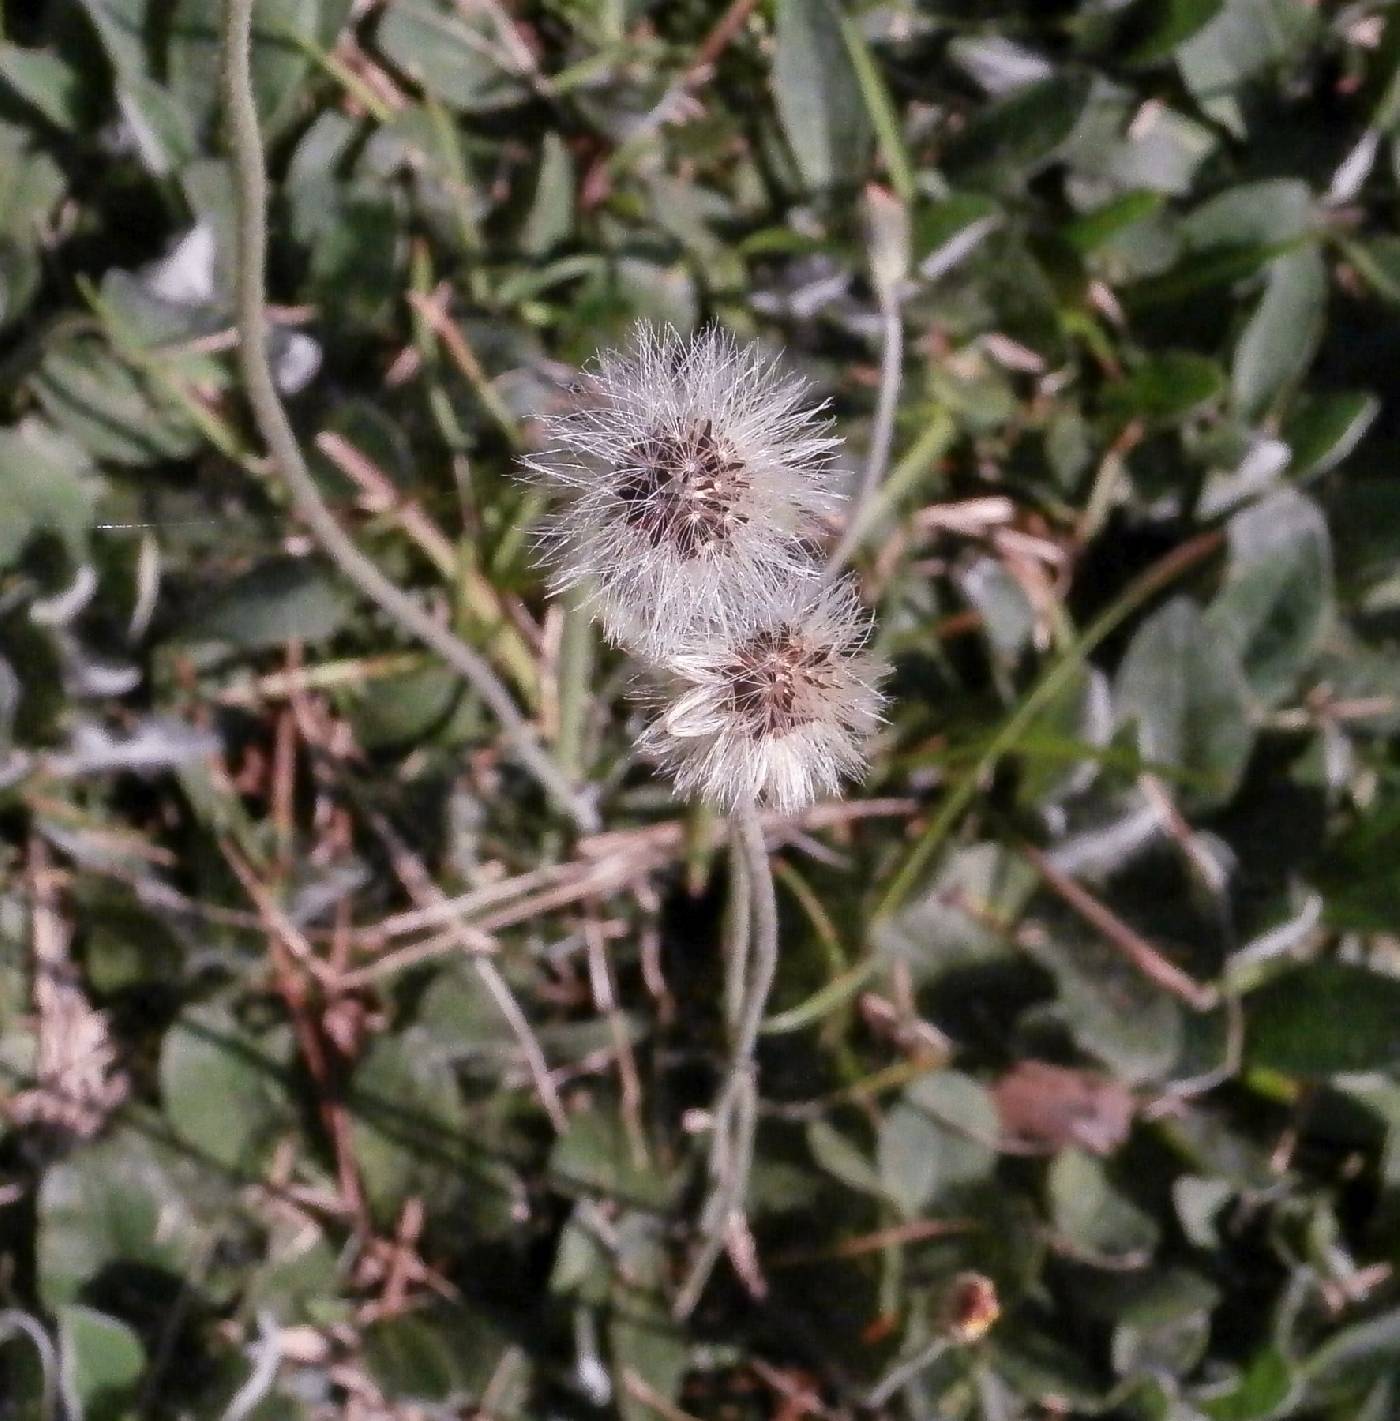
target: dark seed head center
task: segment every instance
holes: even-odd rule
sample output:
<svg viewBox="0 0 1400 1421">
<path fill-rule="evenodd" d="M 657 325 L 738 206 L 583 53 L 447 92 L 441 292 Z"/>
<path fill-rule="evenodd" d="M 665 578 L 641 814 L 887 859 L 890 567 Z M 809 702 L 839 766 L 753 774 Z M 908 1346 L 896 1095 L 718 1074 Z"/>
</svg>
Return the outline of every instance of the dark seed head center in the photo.
<svg viewBox="0 0 1400 1421">
<path fill-rule="evenodd" d="M 668 545 L 683 557 L 695 557 L 715 544 L 728 540 L 749 516 L 739 507 L 750 485 L 747 470 L 730 446 L 715 435 L 710 421 L 683 431 L 655 430 L 633 446 L 621 464 L 615 490 L 622 503 L 624 520 L 656 547 Z"/>
<path fill-rule="evenodd" d="M 825 648 L 813 646 L 797 627 L 785 627 L 758 632 L 736 651 L 729 676 L 734 713 L 752 736 L 781 736 L 817 718 L 817 708 L 812 698 L 831 686 L 831 656 Z"/>
</svg>

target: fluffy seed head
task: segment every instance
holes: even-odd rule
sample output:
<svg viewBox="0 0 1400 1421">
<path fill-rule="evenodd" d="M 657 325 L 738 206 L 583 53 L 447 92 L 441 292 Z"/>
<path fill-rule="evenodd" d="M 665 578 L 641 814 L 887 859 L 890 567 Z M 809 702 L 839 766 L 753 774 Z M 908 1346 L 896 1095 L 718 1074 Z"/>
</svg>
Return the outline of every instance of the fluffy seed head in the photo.
<svg viewBox="0 0 1400 1421">
<path fill-rule="evenodd" d="M 819 412 L 807 405 L 805 381 L 781 374 L 769 357 L 714 328 L 688 338 L 671 329 L 640 326 L 628 351 L 603 354 L 577 385 L 574 409 L 546 420 L 549 451 L 526 462 L 562 499 L 543 535 L 557 591 L 580 585 L 612 640 L 654 658 L 701 637 L 734 635 L 752 626 L 775 586 L 817 579 L 810 543 L 822 516 L 839 502 L 828 460 L 836 444 Z"/>
<path fill-rule="evenodd" d="M 798 587 L 773 595 L 758 622 L 739 633 L 669 658 L 654 700 L 659 712 L 642 736 L 641 748 L 674 776 L 678 787 L 726 811 L 751 800 L 794 813 L 864 768 L 863 744 L 879 723 L 882 697 L 877 687 L 885 668 L 864 649 L 870 625 L 848 583 L 822 589 Z"/>
</svg>

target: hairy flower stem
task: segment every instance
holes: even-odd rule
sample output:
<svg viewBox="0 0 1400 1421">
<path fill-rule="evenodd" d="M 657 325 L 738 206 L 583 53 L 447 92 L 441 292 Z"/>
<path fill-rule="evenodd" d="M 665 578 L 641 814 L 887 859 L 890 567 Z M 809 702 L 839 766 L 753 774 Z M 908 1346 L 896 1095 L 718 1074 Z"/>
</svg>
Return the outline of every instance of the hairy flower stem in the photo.
<svg viewBox="0 0 1400 1421">
<path fill-rule="evenodd" d="M 729 912 L 724 965 L 725 1015 L 726 1028 L 732 1040 L 738 1031 L 744 1008 L 751 925 L 752 891 L 748 876 L 744 850 L 736 833 L 731 836 Z"/>
<path fill-rule="evenodd" d="M 360 591 L 403 629 L 428 646 L 464 678 L 495 717 L 523 765 L 557 806 L 585 831 L 596 827 L 596 816 L 540 744 L 512 698 L 485 660 L 403 593 L 353 542 L 328 509 L 307 467 L 275 385 L 266 350 L 267 328 L 264 287 L 267 190 L 264 154 L 251 81 L 252 0 L 227 0 L 223 32 L 225 100 L 232 143 L 236 205 L 237 326 L 243 382 L 256 424 L 291 494 L 298 513 L 325 553 Z"/>
<path fill-rule="evenodd" d="M 734 816 L 737 836 L 745 863 L 745 877 L 752 896 L 753 919 L 750 948 L 751 959 L 744 1010 L 732 1048 L 731 1073 L 747 1070 L 752 1062 L 765 1008 L 777 966 L 777 915 L 774 882 L 759 815 L 755 804 L 748 803 L 737 810 Z"/>
<path fill-rule="evenodd" d="M 733 891 L 748 899 L 743 910 L 734 905 L 726 950 L 726 1012 L 731 1034 L 730 1063 L 714 1112 L 709 1170 L 712 1189 L 701 1216 L 702 1243 L 674 1304 L 673 1313 L 678 1320 L 687 1317 L 694 1308 L 735 1224 L 742 1220 L 756 1134 L 758 1098 L 755 1052 L 768 996 L 776 972 L 778 949 L 776 898 L 773 878 L 756 805 L 749 801 L 732 816 L 735 862 Z"/>
<path fill-rule="evenodd" d="M 857 551 L 869 530 L 870 514 L 889 465 L 903 369 L 903 323 L 897 301 L 890 299 L 882 310 L 882 347 L 879 391 L 870 447 L 859 485 L 849 504 L 844 530 L 828 560 L 826 572 L 828 579 L 834 578 Z"/>
</svg>

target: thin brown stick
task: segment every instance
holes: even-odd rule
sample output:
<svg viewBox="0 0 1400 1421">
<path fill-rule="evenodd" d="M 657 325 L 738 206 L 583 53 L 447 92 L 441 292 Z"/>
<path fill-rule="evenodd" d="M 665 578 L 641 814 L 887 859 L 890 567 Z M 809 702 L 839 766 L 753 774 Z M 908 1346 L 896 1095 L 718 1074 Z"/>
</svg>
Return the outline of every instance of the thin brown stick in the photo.
<svg viewBox="0 0 1400 1421">
<path fill-rule="evenodd" d="M 653 871 L 661 859 L 618 855 L 599 864 L 591 865 L 573 881 L 527 897 L 477 921 L 472 926 L 479 931 L 487 932 L 534 918 L 572 904 L 606 895 Z M 400 948 L 359 969 L 346 974 L 341 983 L 348 989 L 361 987 L 460 949 L 461 943 L 451 931 Z"/>
<path fill-rule="evenodd" d="M 574 875 L 580 870 L 579 860 L 572 860 L 561 864 L 550 865 L 476 888 L 452 897 L 440 896 L 427 904 L 391 915 L 373 926 L 357 929 L 353 940 L 361 946 L 380 946 L 387 941 L 440 925 L 453 919 L 466 917 Z"/>
<path fill-rule="evenodd" d="M 473 922 L 482 932 L 492 932 L 586 900 L 601 897 L 639 882 L 680 855 L 685 849 L 685 821 L 672 820 L 640 830 L 600 834 L 581 842 L 582 857 L 556 869 L 534 870 L 519 879 L 473 891 L 483 899 L 490 893 L 508 901 L 504 907 Z M 783 829 L 818 828 L 870 817 L 906 817 L 918 811 L 916 800 L 886 799 L 859 803 L 818 805 L 797 820 L 776 814 L 760 816 L 765 833 L 780 833 Z M 459 944 L 449 935 L 436 934 L 390 952 L 341 978 L 343 989 L 358 988 L 459 949 Z M 385 921 L 398 931 L 409 921 L 413 930 L 427 925 L 438 912 L 450 915 L 449 905 L 460 900 L 446 900 L 440 909 L 423 908 L 412 920 L 403 914 Z M 510 884 L 556 875 L 564 881 L 511 902 Z M 353 939 L 360 945 L 381 946 L 386 936 L 382 926 L 357 931 Z"/>
<path fill-rule="evenodd" d="M 316 953 L 311 943 L 286 914 L 257 876 L 248 862 L 228 840 L 220 840 L 222 854 L 257 910 L 264 924 L 296 960 L 301 967 L 324 987 L 335 986 L 330 968 Z"/>
<path fill-rule="evenodd" d="M 641 1119 L 642 1098 L 641 1079 L 625 1020 L 619 1009 L 602 925 L 591 911 L 584 917 L 584 929 L 590 984 L 596 1010 L 606 1018 L 613 1044 L 620 1085 L 622 1114 L 633 1163 L 638 1168 L 646 1168 L 650 1160 Z"/>
<path fill-rule="evenodd" d="M 1219 994 L 1214 988 L 1198 982 L 1166 959 L 1142 936 L 1078 883 L 1060 870 L 1040 850 L 1029 844 L 1023 844 L 1020 851 L 1036 869 L 1048 887 L 1078 915 L 1124 955 L 1149 980 L 1196 1011 L 1209 1011 L 1218 1004 Z"/>
<path fill-rule="evenodd" d="M 647 1382 L 631 1367 L 623 1367 L 621 1375 L 624 1390 L 634 1399 L 650 1409 L 667 1421 L 699 1421 L 696 1417 L 673 1404 Z"/>
<path fill-rule="evenodd" d="M 703 39 L 693 59 L 682 75 L 680 82 L 683 87 L 691 88 L 708 76 L 709 72 L 720 56 L 737 35 L 760 0 L 732 0 L 732 2 Z"/>
<path fill-rule="evenodd" d="M 303 971 L 324 983 L 330 969 L 318 958 L 257 877 L 251 866 L 228 841 L 219 841 L 222 854 L 265 919 L 276 985 L 288 1014 L 299 1051 L 314 1084 L 318 1112 L 334 1155 L 341 1202 L 362 1235 L 369 1235 L 371 1228 L 354 1148 L 353 1129 L 340 1092 L 331 1055 L 307 987 Z"/>
<path fill-rule="evenodd" d="M 453 363 L 471 386 L 482 406 L 498 426 L 512 449 L 518 448 L 520 439 L 519 432 L 510 411 L 497 393 L 462 329 L 454 322 L 440 304 L 419 292 L 408 292 L 408 299 L 414 310 L 439 338 Z"/>
<path fill-rule="evenodd" d="M 458 557 L 453 543 L 416 500 L 400 493 L 387 474 L 359 449 L 337 432 L 324 430 L 315 437 L 315 446 L 336 468 L 356 485 L 365 508 L 372 513 L 390 515 L 394 521 L 417 545 L 444 577 L 453 578 L 457 572 Z"/>
<path fill-rule="evenodd" d="M 466 950 L 470 963 L 515 1036 L 541 1104 L 558 1134 L 568 1129 L 568 1117 L 551 1075 L 545 1053 L 514 993 L 492 960 L 482 954 L 482 947 L 495 947 L 481 929 L 453 917 L 446 932 L 457 948 Z M 443 896 L 422 862 L 380 814 L 370 814 L 370 822 L 387 847 L 397 876 L 412 899 L 421 906 L 436 902 Z M 341 980 L 342 988 L 355 977 L 347 973 Z"/>
<path fill-rule="evenodd" d="M 789 1251 L 769 1260 L 769 1269 L 794 1267 L 837 1259 L 847 1259 L 884 1251 L 887 1247 L 917 1243 L 954 1234 L 975 1230 L 979 1226 L 973 1219 L 918 1219 L 888 1227 L 854 1238 L 846 1239 L 827 1249 Z"/>
</svg>

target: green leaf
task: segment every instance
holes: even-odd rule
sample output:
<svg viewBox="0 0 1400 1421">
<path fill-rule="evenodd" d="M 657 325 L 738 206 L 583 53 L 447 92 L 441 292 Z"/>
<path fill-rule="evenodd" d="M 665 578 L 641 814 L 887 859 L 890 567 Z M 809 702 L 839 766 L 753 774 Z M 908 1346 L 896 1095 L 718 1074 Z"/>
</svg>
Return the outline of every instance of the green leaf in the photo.
<svg viewBox="0 0 1400 1421">
<path fill-rule="evenodd" d="M 125 1323 L 87 1307 L 71 1304 L 56 1309 L 62 1392 L 68 1408 L 88 1421 L 116 1421 L 129 1414 L 127 1410 L 145 1366 L 145 1352 L 138 1334 Z"/>
<path fill-rule="evenodd" d="M 1314 502 L 1287 488 L 1233 516 L 1228 526 L 1229 558 L 1224 585 L 1206 614 L 1207 625 L 1236 652 L 1255 696 L 1272 706 L 1291 693 L 1312 659 L 1329 624 L 1333 609 L 1331 544 L 1325 520 Z"/>
<path fill-rule="evenodd" d="M 1102 1162 L 1078 1150 L 1064 1150 L 1057 1157 L 1049 1173 L 1048 1185 L 1053 1225 L 1061 1237 L 1083 1260 L 1121 1267 L 1142 1266 L 1155 1249 L 1160 1232 L 1153 1218 L 1111 1185 Z"/>
<path fill-rule="evenodd" d="M 147 17 L 146 0 L 78 0 L 96 32 L 106 53 L 119 75 L 128 76 L 146 74 L 152 65 L 143 30 Z"/>
<path fill-rule="evenodd" d="M 154 988 L 177 977 L 185 960 L 173 923 L 116 897 L 98 893 L 83 901 L 88 924 L 83 957 L 87 978 L 95 993 L 106 995 L 138 987 Z"/>
<path fill-rule="evenodd" d="M 873 130 L 863 93 L 842 30 L 836 0 L 777 0 L 776 43 L 771 80 L 778 117 L 805 185 L 816 190 L 858 181 L 866 172 Z"/>
<path fill-rule="evenodd" d="M 46 1170 L 38 1194 L 37 1266 L 40 1295 L 49 1307 L 75 1300 L 87 1284 L 109 1265 L 145 1265 L 183 1278 L 206 1245 L 205 1233 L 191 1210 L 195 1170 L 187 1161 L 168 1159 L 149 1137 L 128 1129 L 100 1142 L 91 1143 Z"/>
<path fill-rule="evenodd" d="M 117 101 L 147 170 L 156 177 L 167 177 L 184 167 L 196 157 L 197 145 L 187 113 L 167 88 L 141 75 L 130 75 L 118 82 Z"/>
<path fill-rule="evenodd" d="M 321 229 L 313 246 L 310 265 L 311 289 L 337 324 L 347 327 L 374 327 L 399 293 L 396 253 L 401 223 L 393 202 L 384 193 L 361 190 L 337 194 L 336 219 Z"/>
<path fill-rule="evenodd" d="M 283 1060 L 268 1054 L 267 1044 L 249 1035 L 227 1011 L 217 1006 L 201 1006 L 186 1011 L 165 1034 L 159 1073 L 165 1112 L 176 1134 L 211 1160 L 240 1173 L 256 1173 L 277 1129 L 289 1122 L 283 1101 Z"/>
<path fill-rule="evenodd" d="M 671 1196 L 671 1183 L 654 1164 L 643 1164 L 635 1159 L 622 1118 L 616 1107 L 602 1102 L 573 1116 L 567 1133 L 556 1141 L 550 1159 L 550 1169 L 569 1181 L 632 1204 L 660 1206 Z"/>
<path fill-rule="evenodd" d="M 1400 882 L 1394 867 L 1400 852 L 1400 802 L 1390 793 L 1332 838 L 1312 876 L 1324 895 L 1326 920 L 1332 926 L 1347 930 L 1388 931 L 1400 917 Z"/>
<path fill-rule="evenodd" d="M 186 640 L 225 642 L 246 650 L 280 646 L 292 641 L 314 642 L 330 638 L 343 626 L 350 612 L 349 597 L 342 583 L 309 558 L 276 557 L 266 561 L 209 595 L 184 624 L 183 635 Z"/>
<path fill-rule="evenodd" d="M 1393 304 L 1400 304 L 1400 237 L 1386 234 L 1362 241 L 1342 240 L 1341 245 L 1346 257 L 1379 297 Z"/>
<path fill-rule="evenodd" d="M 918 197 L 915 178 L 903 137 L 900 118 L 883 75 L 855 15 L 838 5 L 836 10 L 841 30 L 891 184 L 904 210 L 914 205 Z"/>
<path fill-rule="evenodd" d="M 1117 38 L 1124 63 L 1138 65 L 1150 64 L 1168 57 L 1182 43 L 1203 28 L 1221 10 L 1224 0 L 1137 0 L 1124 19 L 1124 29 Z"/>
<path fill-rule="evenodd" d="M 568 238 L 573 228 L 576 178 L 574 165 L 567 148 L 558 134 L 551 131 L 546 135 L 541 149 L 533 199 L 519 238 L 521 249 L 533 256 L 543 256 Z"/>
<path fill-rule="evenodd" d="M 392 1222 L 409 1193 L 440 1185 L 441 1176 L 461 1159 L 465 1142 L 466 1119 L 461 1095 L 451 1066 L 428 1036 L 415 1027 L 396 1033 L 377 1036 L 355 1069 L 350 1096 L 353 1148 L 375 1216 Z"/>
<path fill-rule="evenodd" d="M 1058 1009 L 1080 1049 L 1106 1063 L 1127 1084 L 1142 1084 L 1167 1078 L 1179 1057 L 1183 1041 L 1182 1012 L 1178 1003 L 1148 980 L 1111 947 L 1095 938 L 1077 938 L 1064 930 L 1031 947 L 1032 956 L 1055 976 L 1059 999 Z"/>
<path fill-rule="evenodd" d="M 1084 143 L 1076 148 L 1071 159 L 1076 168 L 1100 175 L 1123 188 L 1141 188 L 1182 197 L 1190 193 L 1199 170 L 1218 145 L 1218 137 L 1209 127 L 1167 106 L 1146 109 L 1126 130 L 1120 141 L 1107 146 Z"/>
<path fill-rule="evenodd" d="M 1291 246 L 1290 242 L 1271 242 L 1238 247 L 1230 246 L 1210 249 L 1203 253 L 1192 252 L 1165 272 L 1144 278 L 1125 288 L 1122 294 L 1124 306 L 1131 312 L 1159 311 L 1182 306 L 1192 298 L 1225 287 L 1230 287 L 1262 270 Z"/>
<path fill-rule="evenodd" d="M 1344 1379 L 1351 1383 L 1361 1378 L 1388 1375 L 1393 1377 L 1400 1354 L 1400 1309 L 1392 1309 L 1342 1328 L 1335 1333 L 1306 1360 L 1302 1370 L 1310 1380 Z"/>
<path fill-rule="evenodd" d="M 1286 1414 L 1285 1406 L 1294 1395 L 1296 1383 L 1293 1371 L 1284 1355 L 1270 1346 L 1258 1353 L 1240 1379 L 1237 1387 L 1225 1396 L 1206 1399 L 1200 1403 L 1202 1411 L 1212 1421 L 1266 1421 Z"/>
<path fill-rule="evenodd" d="M 469 1307 L 459 1306 L 393 1316 L 374 1323 L 365 1329 L 362 1338 L 365 1369 L 390 1403 L 450 1403 L 459 1407 L 480 1399 L 510 1348 L 507 1340 L 493 1324 Z"/>
<path fill-rule="evenodd" d="M 1228 0 L 1219 15 L 1180 46 L 1176 56 L 1183 80 L 1207 112 L 1243 138 L 1244 123 L 1235 100 L 1236 91 L 1260 72 L 1282 63 L 1301 49 L 1317 26 L 1319 18 L 1306 0 Z"/>
<path fill-rule="evenodd" d="M 1185 352 L 1168 352 L 1146 360 L 1121 381 L 1107 390 L 1105 400 L 1107 408 L 1119 419 L 1142 419 L 1153 424 L 1174 425 L 1219 398 L 1224 389 L 1225 377 L 1219 365 L 1209 358 Z"/>
<path fill-rule="evenodd" d="M 40 284 L 41 268 L 37 254 L 30 244 L 0 235 L 0 331 L 22 317 L 37 293 Z"/>
<path fill-rule="evenodd" d="M 1117 673 L 1115 700 L 1120 721 L 1136 723 L 1139 748 L 1145 759 L 1178 769 L 1184 774 L 1183 797 L 1200 809 L 1219 806 L 1232 798 L 1252 749 L 1254 734 L 1249 718 L 1249 689 L 1238 653 L 1216 636 L 1192 600 L 1177 597 L 1153 614 L 1139 628 Z"/>
<path fill-rule="evenodd" d="M 918 1216 L 925 1206 L 943 1200 L 952 1192 L 988 1179 L 996 1163 L 999 1117 L 989 1092 L 969 1076 L 946 1070 L 914 1082 L 881 1122 L 877 1147 L 878 1173 L 885 1193 L 909 1219 Z"/>
<path fill-rule="evenodd" d="M 417 1024 L 451 1060 L 471 1063 L 492 1076 L 508 1063 L 519 1063 L 520 1043 L 475 969 L 469 963 L 457 962 L 439 974 L 424 994 L 417 1016 Z"/>
<path fill-rule="evenodd" d="M 1005 220 L 1001 206 L 990 198 L 977 194 L 959 193 L 937 202 L 921 204 L 913 214 L 911 242 L 915 263 L 925 279 L 933 280 L 947 273 L 977 250 L 982 240 Z"/>
<path fill-rule="evenodd" d="M 1314 219 L 1316 200 L 1306 182 L 1291 178 L 1273 178 L 1230 186 L 1193 209 L 1181 222 L 1181 235 L 1195 253 L 1217 248 L 1250 248 L 1297 240 L 1305 235 Z"/>
<path fill-rule="evenodd" d="M 1380 410 L 1380 401 L 1369 392 L 1350 391 L 1307 394 L 1296 400 L 1280 433 L 1293 452 L 1289 468 L 1294 478 L 1300 480 L 1327 472 L 1345 460 L 1365 436 Z"/>
<path fill-rule="evenodd" d="M 878 950 L 911 972 L 917 982 L 930 981 L 963 965 L 1005 957 L 1011 950 L 1000 924 L 1014 925 L 1036 884 L 1036 876 L 1023 857 L 998 843 L 983 843 L 965 847 L 948 856 L 921 896 L 892 916 L 876 920 L 871 940 Z"/>
<path fill-rule="evenodd" d="M 1123 231 L 1151 217 L 1161 209 L 1163 202 L 1162 193 L 1145 190 L 1135 190 L 1116 198 L 1071 221 L 1061 228 L 1060 236 L 1079 253 L 1086 254 L 1103 245 Z"/>
<path fill-rule="evenodd" d="M 1252 1065 L 1308 1077 L 1385 1069 L 1400 1064 L 1400 979 L 1349 963 L 1329 960 L 1312 962 L 1265 985 L 1246 998 L 1246 1058 Z"/>
<path fill-rule="evenodd" d="M 39 229 L 63 195 L 66 185 L 63 172 L 53 158 L 38 147 L 32 134 L 24 129 L 0 121 L 0 232 L 26 245 L 37 240 Z"/>
<path fill-rule="evenodd" d="M 379 51 L 425 91 L 450 108 L 468 113 L 482 113 L 513 106 L 528 97 L 529 91 L 519 78 L 503 66 L 498 34 L 486 8 L 463 8 L 430 0 L 395 0 L 385 8 L 374 34 Z"/>
<path fill-rule="evenodd" d="M 51 419 L 80 442 L 92 457 L 125 465 L 140 466 L 189 456 L 201 445 L 202 437 L 186 411 L 170 395 L 121 362 L 97 340 L 81 339 L 51 343 L 31 385 Z"/>
<path fill-rule="evenodd" d="M 91 461 L 79 445 L 35 419 L 28 419 L 13 429 L 0 429 L 0 505 L 5 511 L 0 520 L 0 570 L 12 562 L 35 533 L 46 531 L 59 536 L 74 562 L 86 558 L 87 532 L 102 485 L 93 477 Z"/>
<path fill-rule="evenodd" d="M 1277 259 L 1270 269 L 1265 292 L 1236 347 L 1232 371 L 1234 402 L 1247 418 L 1257 418 L 1267 411 L 1290 385 L 1305 373 L 1315 354 L 1323 333 L 1327 292 L 1326 272 L 1321 254 L 1315 246 L 1304 246 Z"/>
<path fill-rule="evenodd" d="M 978 557 L 970 562 L 959 579 L 962 591 L 968 602 L 980 615 L 990 649 L 994 657 L 1009 666 L 1013 665 L 1034 634 L 1036 614 L 1024 587 L 998 558 Z"/>
<path fill-rule="evenodd" d="M 1210 1312 L 1221 1300 L 1221 1291 L 1196 1273 L 1177 1267 L 1129 1276 L 1107 1289 L 1102 1300 L 1111 1306 L 1114 1320 L 1111 1347 L 1113 1369 L 1123 1376 L 1185 1376 L 1198 1365 L 1209 1341 Z"/>
<path fill-rule="evenodd" d="M 806 1134 L 808 1147 L 815 1162 L 822 1170 L 854 1191 L 883 1199 L 886 1193 L 880 1174 L 864 1152 L 844 1135 L 824 1120 L 814 1120 L 808 1123 Z"/>
<path fill-rule="evenodd" d="M 147 10 L 142 0 L 80 0 L 114 69 L 117 104 L 146 167 L 154 176 L 167 177 L 196 156 L 196 145 L 189 114 L 176 96 L 148 73 L 149 57 L 143 35 Z"/>
<path fill-rule="evenodd" d="M 989 180 L 997 187 L 1018 186 L 1042 167 L 1070 137 L 1089 105 L 1092 87 L 1089 76 L 1078 73 L 1067 73 L 1025 86 L 999 102 L 979 111 L 951 148 L 947 160 L 949 170 Z"/>
<path fill-rule="evenodd" d="M 57 127 L 71 131 L 81 124 L 83 103 L 86 91 L 80 75 L 69 63 L 55 55 L 41 51 L 22 48 L 12 43 L 0 43 L 0 93 L 7 87 Z"/>
<path fill-rule="evenodd" d="M 622 1421 L 655 1421 L 658 1411 L 649 1398 L 638 1397 L 625 1381 L 629 1375 L 644 1382 L 652 1394 L 674 1405 L 691 1364 L 691 1343 L 688 1330 L 671 1318 L 662 1301 L 669 1278 L 669 1253 L 659 1221 L 647 1214 L 623 1214 L 616 1235 L 616 1254 L 611 1286 L 609 1337 L 613 1376 L 621 1382 L 615 1400 Z"/>
</svg>

